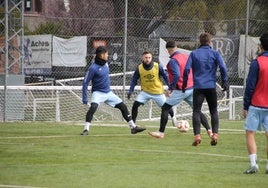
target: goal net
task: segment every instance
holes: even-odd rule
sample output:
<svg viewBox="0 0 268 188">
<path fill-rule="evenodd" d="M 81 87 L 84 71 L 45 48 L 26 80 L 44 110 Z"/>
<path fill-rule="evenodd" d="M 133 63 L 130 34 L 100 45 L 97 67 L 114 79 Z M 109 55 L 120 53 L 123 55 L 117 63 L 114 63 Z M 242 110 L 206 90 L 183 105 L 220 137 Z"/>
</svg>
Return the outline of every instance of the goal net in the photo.
<svg viewBox="0 0 268 188">
<path fill-rule="evenodd" d="M 5 120 L 10 121 L 54 121 L 58 122 L 62 121 L 83 122 L 85 121 L 85 116 L 90 104 L 86 105 L 82 105 L 82 82 L 83 78 L 75 78 L 73 79 L 57 80 L 53 82 L 42 82 L 37 85 L 11 86 L 6 86 L 6 103 L 0 102 L 0 122 L 5 115 Z M 154 101 L 150 101 L 144 105 L 139 107 L 139 113 L 136 121 L 160 120 L 161 110 Z M 122 116 L 119 110 L 111 107 L 105 104 L 101 104 L 94 116 L 94 121 L 123 120 Z M 126 93 L 128 92 L 129 86 L 125 86 L 125 88 L 121 82 L 121 86 L 116 85 L 112 85 L 111 88 L 117 96 L 118 95 L 125 102 L 130 112 L 131 112 L 132 105 L 137 95 L 140 91 L 140 86 L 136 86 L 133 95 L 129 101 L 126 97 Z M 217 87 L 218 97 L 219 112 L 223 112 L 221 117 L 228 119 L 228 112 L 230 108 L 226 93 L 222 92 L 220 86 Z M 192 110 L 188 104 L 183 102 L 177 106 L 173 106 L 177 119 L 186 119 L 190 120 L 192 115 Z M 111 74 L 111 83 L 121 81 L 123 80 L 123 73 L 119 73 L 117 74 Z M 207 116 L 209 118 L 209 112 L 207 104 L 204 102 L 202 110 Z M 133 72 L 126 73 L 126 83 L 129 84 Z M 1 96 L 0 101 L 4 101 L 4 87 L 0 85 L 0 90 Z M 90 101 L 91 94 L 89 85 L 88 90 L 88 96 Z M 232 118 L 237 116 L 232 114 Z M 233 109 L 238 111 L 238 108 Z"/>
</svg>

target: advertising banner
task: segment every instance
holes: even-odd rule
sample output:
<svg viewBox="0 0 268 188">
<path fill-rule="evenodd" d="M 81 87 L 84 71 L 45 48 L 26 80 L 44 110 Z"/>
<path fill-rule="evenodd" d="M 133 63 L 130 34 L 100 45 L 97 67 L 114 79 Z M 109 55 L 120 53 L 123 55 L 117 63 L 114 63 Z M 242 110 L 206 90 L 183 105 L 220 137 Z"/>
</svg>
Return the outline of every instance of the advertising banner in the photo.
<svg viewBox="0 0 268 188">
<path fill-rule="evenodd" d="M 24 52 L 24 71 L 25 75 L 50 75 L 52 71 L 52 65 L 51 60 L 52 50 L 51 45 L 52 47 L 52 35 L 29 35 L 24 37 L 24 48 L 23 46 Z"/>
<path fill-rule="evenodd" d="M 85 36 L 74 37 L 69 39 L 65 39 L 53 36 L 53 43 L 52 64 L 53 66 L 72 67 L 82 67 L 86 66 L 87 43 L 87 37 Z"/>
<path fill-rule="evenodd" d="M 169 56 L 170 56 L 167 51 L 166 46 L 166 41 L 161 38 L 160 37 L 159 46 L 159 62 L 166 70 L 166 66 L 170 59 Z M 192 52 L 189 50 L 183 49 L 181 48 L 176 49 L 181 53 L 185 54 L 189 54 L 188 55 Z"/>
<path fill-rule="evenodd" d="M 256 58 L 259 52 L 258 43 L 260 43 L 259 38 L 260 37 L 253 37 L 247 36 L 247 43 L 246 56 L 245 53 L 245 43 L 246 45 L 245 39 L 245 35 L 241 35 L 240 38 L 239 50 L 238 63 L 239 76 L 240 78 L 244 78 L 245 74 L 247 77 L 247 71 L 248 73 L 249 66 L 252 60 Z"/>
</svg>

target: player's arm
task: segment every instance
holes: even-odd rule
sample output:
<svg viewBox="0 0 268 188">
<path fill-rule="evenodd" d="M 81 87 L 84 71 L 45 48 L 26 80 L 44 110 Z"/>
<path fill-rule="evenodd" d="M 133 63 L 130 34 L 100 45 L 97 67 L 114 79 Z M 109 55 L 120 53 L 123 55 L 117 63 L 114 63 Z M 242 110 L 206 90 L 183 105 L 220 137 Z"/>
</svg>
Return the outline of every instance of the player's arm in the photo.
<svg viewBox="0 0 268 188">
<path fill-rule="evenodd" d="M 140 77 L 139 71 L 140 70 L 136 69 L 132 77 L 129 90 L 129 93 L 132 93 L 134 90 L 135 86 L 136 86 L 138 81 Z"/>
<path fill-rule="evenodd" d="M 163 67 L 159 64 L 159 75 L 162 76 L 164 80 L 166 85 L 169 86 L 169 82 L 167 73 L 166 72 Z"/>
<path fill-rule="evenodd" d="M 91 67 L 93 66 L 90 66 L 87 71 L 83 81 L 82 88 L 82 100 L 83 104 L 87 104 L 88 102 L 88 94 L 87 96 L 88 91 L 88 87 L 89 83 L 92 79 L 94 75 L 94 71 L 95 72 L 93 68 Z"/>
<path fill-rule="evenodd" d="M 247 78 L 245 90 L 244 95 L 243 108 L 244 110 L 248 110 L 249 106 L 250 106 L 252 97 L 258 80 L 259 70 L 259 66 L 256 60 L 254 60 L 250 65 L 250 66 Z"/>
<path fill-rule="evenodd" d="M 226 83 L 227 85 L 227 78 L 228 80 L 227 73 L 227 68 L 225 63 L 222 57 L 218 51 L 217 53 L 217 57 L 216 55 L 217 60 L 221 75 L 222 85 L 223 87 Z"/>
<path fill-rule="evenodd" d="M 192 66 L 192 53 L 191 53 L 187 61 L 186 65 L 184 69 L 183 76 L 183 83 L 182 90 L 183 90 L 187 87 L 188 77 L 189 74 Z"/>
<path fill-rule="evenodd" d="M 180 75 L 178 62 L 174 59 L 171 59 L 169 63 L 170 69 L 171 72 L 170 72 L 172 75 L 172 80 L 170 80 L 169 86 L 169 90 L 172 91 L 175 87 L 176 89 L 176 85 L 179 79 Z"/>
<path fill-rule="evenodd" d="M 140 77 L 139 71 L 138 68 L 137 68 L 132 77 L 131 83 L 130 86 L 128 94 L 127 92 L 127 97 L 129 100 L 134 90 L 135 86 L 136 86 L 138 81 Z"/>
</svg>

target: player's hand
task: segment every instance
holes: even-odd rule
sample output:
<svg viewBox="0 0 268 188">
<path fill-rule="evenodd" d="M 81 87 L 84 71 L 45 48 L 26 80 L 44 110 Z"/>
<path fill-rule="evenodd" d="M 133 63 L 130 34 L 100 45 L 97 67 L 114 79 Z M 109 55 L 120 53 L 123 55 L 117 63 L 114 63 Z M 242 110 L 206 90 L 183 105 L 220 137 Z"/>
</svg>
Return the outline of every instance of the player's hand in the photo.
<svg viewBox="0 0 268 188">
<path fill-rule="evenodd" d="M 132 94 L 130 91 L 127 95 L 127 98 L 130 99 Z"/>
<path fill-rule="evenodd" d="M 243 110 L 243 117 L 246 118 L 247 116 L 247 110 Z"/>
<path fill-rule="evenodd" d="M 187 86 L 187 82 L 185 85 L 185 82 L 182 86 L 182 93 L 186 93 L 185 92 Z"/>
<path fill-rule="evenodd" d="M 228 91 L 229 89 L 229 87 L 227 83 L 225 81 L 222 85 L 222 91 L 225 92 L 223 91 Z"/>
<path fill-rule="evenodd" d="M 165 95 L 166 97 L 170 97 L 171 91 L 170 90 L 166 90 Z"/>
</svg>

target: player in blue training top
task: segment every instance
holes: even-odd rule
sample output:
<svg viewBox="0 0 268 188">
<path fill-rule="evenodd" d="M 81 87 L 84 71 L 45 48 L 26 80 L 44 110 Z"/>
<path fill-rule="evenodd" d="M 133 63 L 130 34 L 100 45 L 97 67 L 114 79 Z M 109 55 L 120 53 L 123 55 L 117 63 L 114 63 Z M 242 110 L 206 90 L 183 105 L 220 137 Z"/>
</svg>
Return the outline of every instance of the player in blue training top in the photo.
<svg viewBox="0 0 268 188">
<path fill-rule="evenodd" d="M 217 145 L 218 137 L 219 120 L 218 116 L 217 95 L 216 88 L 217 74 L 217 69 L 219 68 L 221 74 L 221 78 L 223 91 L 228 90 L 227 79 L 227 68 L 225 63 L 221 55 L 218 51 L 212 49 L 210 45 L 211 45 L 211 35 L 208 33 L 202 33 L 199 37 L 199 41 L 200 45 L 199 48 L 191 52 L 188 59 L 184 70 L 183 77 L 183 89 L 187 87 L 187 82 L 189 73 L 192 67 L 194 87 L 193 96 L 193 112 L 192 116 L 194 135 L 194 141 L 191 145 L 196 146 L 201 143 L 200 126 L 200 118 L 202 105 L 205 98 L 208 104 L 211 117 L 211 123 L 213 135 L 211 138 L 211 145 L 213 146 Z"/>
<path fill-rule="evenodd" d="M 88 135 L 89 130 L 93 116 L 97 109 L 100 103 L 105 103 L 115 108 L 118 108 L 121 112 L 123 117 L 128 123 L 131 129 L 131 134 L 135 134 L 143 131 L 146 129 L 137 126 L 132 119 L 127 107 L 119 97 L 113 93 L 110 89 L 110 82 L 108 62 L 108 52 L 106 48 L 101 46 L 96 49 L 95 56 L 96 54 L 95 60 L 89 67 L 87 71 L 83 81 L 82 96 L 82 100 L 83 104 L 88 104 L 88 86 L 90 82 L 92 87 L 91 92 L 92 92 L 91 103 L 90 107 L 86 115 L 86 120 L 84 130 L 80 135 Z"/>
</svg>

